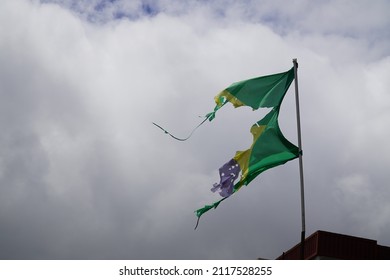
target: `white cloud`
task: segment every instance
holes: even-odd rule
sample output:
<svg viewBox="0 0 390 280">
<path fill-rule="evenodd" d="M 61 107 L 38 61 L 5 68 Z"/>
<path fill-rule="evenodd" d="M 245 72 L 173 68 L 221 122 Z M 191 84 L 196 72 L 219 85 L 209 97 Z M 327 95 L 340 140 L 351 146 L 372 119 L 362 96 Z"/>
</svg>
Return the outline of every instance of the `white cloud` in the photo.
<svg viewBox="0 0 390 280">
<path fill-rule="evenodd" d="M 386 168 L 390 159 L 386 142 L 390 85 L 386 76 L 389 71 L 389 42 L 387 34 L 389 23 L 384 2 L 367 7 L 365 1 L 325 2 L 318 6 L 300 0 L 296 6 L 284 6 L 280 3 L 219 1 L 213 3 L 174 1 L 147 2 L 149 9 L 139 1 L 115 1 L 104 5 L 98 1 L 54 1 L 60 5 L 18 0 L 0 2 L 0 122 L 3 132 L 0 138 L 0 221 L 5 227 L 1 258 L 238 258 L 275 257 L 296 243 L 300 232 L 297 163 L 293 162 L 264 173 L 250 185 L 203 217 L 199 229 L 194 232 L 195 218 L 193 210 L 217 199 L 209 190 L 217 177 L 217 169 L 238 150 L 247 148 L 251 140 L 249 128 L 264 113 L 228 107 L 218 112 L 216 119 L 200 128 L 190 141 L 183 143 L 175 142 L 153 126 L 156 121 L 180 136 L 186 134 L 201 120 L 196 117 L 213 110 L 213 96 L 231 83 L 242 79 L 286 70 L 292 66 L 291 58 L 298 57 L 307 199 L 308 232 L 320 229 L 371 233 L 382 244 L 389 244 L 386 202 L 390 192 L 384 187 L 389 178 Z M 292 89 L 285 99 L 280 119 L 282 130 L 289 139 L 296 142 L 294 97 Z M 128 17 L 117 18 L 120 11 Z"/>
</svg>

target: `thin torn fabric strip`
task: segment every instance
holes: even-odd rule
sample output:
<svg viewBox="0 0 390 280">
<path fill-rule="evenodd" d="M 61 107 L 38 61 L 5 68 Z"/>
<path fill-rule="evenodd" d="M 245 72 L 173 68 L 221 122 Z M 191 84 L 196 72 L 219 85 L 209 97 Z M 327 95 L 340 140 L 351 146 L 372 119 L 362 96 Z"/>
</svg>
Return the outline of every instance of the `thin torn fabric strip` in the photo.
<svg viewBox="0 0 390 280">
<path fill-rule="evenodd" d="M 167 134 L 176 140 L 181 141 L 185 141 L 189 139 L 198 128 L 206 122 L 209 118 L 209 116 L 207 115 L 202 122 L 195 127 L 188 136 L 184 138 L 180 138 L 172 134 L 165 129 L 159 125 L 153 122 L 151 123 L 162 130 L 166 134 Z"/>
</svg>

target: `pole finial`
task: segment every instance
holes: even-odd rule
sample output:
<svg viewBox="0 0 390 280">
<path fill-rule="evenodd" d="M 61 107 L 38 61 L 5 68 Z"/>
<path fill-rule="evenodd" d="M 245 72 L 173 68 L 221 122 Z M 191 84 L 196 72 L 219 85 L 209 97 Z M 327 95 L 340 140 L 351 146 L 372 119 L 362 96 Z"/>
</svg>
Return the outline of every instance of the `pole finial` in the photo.
<svg viewBox="0 0 390 280">
<path fill-rule="evenodd" d="M 296 65 L 297 69 L 298 67 L 298 65 L 297 58 L 294 58 L 293 60 L 293 64 Z"/>
</svg>

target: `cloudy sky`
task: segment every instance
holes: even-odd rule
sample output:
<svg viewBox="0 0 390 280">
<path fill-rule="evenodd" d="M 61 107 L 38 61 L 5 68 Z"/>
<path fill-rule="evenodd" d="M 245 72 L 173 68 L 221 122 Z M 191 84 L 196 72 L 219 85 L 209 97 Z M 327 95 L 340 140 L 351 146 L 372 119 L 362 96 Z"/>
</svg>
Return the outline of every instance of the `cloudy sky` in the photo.
<svg viewBox="0 0 390 280">
<path fill-rule="evenodd" d="M 196 220 L 194 210 L 217 200 L 219 196 L 210 192 L 211 185 L 219 180 L 218 168 L 232 157 L 237 150 L 247 149 L 251 143 L 250 126 L 265 114 L 262 110 L 252 111 L 247 108 L 234 109 L 229 104 L 219 111 L 215 120 L 204 125 L 186 142 L 174 141 L 151 124 L 155 121 L 180 136 L 186 136 L 214 106 L 213 97 L 233 82 L 253 77 L 286 71 L 292 67 L 292 58 L 298 58 L 305 179 L 307 236 L 319 229 L 378 240 L 378 244 L 390 246 L 390 150 L 388 142 L 390 138 L 390 2 L 385 0 L 251 1 L 220 0 L 216 1 L 143 0 L 91 1 L 61 0 L 1 0 L 0 9 L 0 259 L 236 259 L 275 258 L 299 242 L 301 229 L 298 160 L 265 172 L 245 188 L 202 217 L 199 228 L 194 232 Z M 291 87 L 283 103 L 280 118 L 281 129 L 290 141 L 297 143 L 294 92 Z"/>
</svg>

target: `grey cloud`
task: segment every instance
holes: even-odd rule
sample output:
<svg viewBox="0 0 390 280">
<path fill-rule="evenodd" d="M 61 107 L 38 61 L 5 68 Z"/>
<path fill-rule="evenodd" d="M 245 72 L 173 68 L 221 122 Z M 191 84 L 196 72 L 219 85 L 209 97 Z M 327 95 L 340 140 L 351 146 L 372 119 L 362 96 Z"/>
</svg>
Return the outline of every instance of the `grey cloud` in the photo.
<svg viewBox="0 0 390 280">
<path fill-rule="evenodd" d="M 202 218 L 200 227 L 194 232 L 196 219 L 193 211 L 218 199 L 209 190 L 218 179 L 218 169 L 238 150 L 247 148 L 251 141 L 249 126 L 261 118 L 264 112 L 227 107 L 219 111 L 215 120 L 202 126 L 188 142 L 178 144 L 151 125 L 157 122 L 181 137 L 202 120 L 197 117 L 212 110 L 214 95 L 233 82 L 255 76 L 287 70 L 293 57 L 298 57 L 299 66 L 307 205 L 308 233 L 322 229 L 377 239 L 382 244 L 389 244 L 388 177 L 387 129 L 389 104 L 387 75 L 390 64 L 385 52 L 389 39 L 367 40 L 366 34 L 372 31 L 377 34 L 388 28 L 387 18 L 379 15 L 375 21 L 368 13 L 366 30 L 352 29 L 358 36 L 345 36 L 345 28 L 319 24 L 309 28 L 320 11 L 301 0 L 296 8 L 278 8 L 248 1 L 244 7 L 234 2 L 216 2 L 215 7 L 199 1 L 192 11 L 185 3 L 176 8 L 168 2 L 157 2 L 155 10 L 162 11 L 151 16 L 116 20 L 108 15 L 114 10 L 132 10 L 120 1 L 106 4 L 108 14 L 95 14 L 106 21 L 96 24 L 79 17 L 80 13 L 105 13 L 94 8 L 99 2 L 88 2 L 56 1 L 57 5 L 34 1 L 9 1 L 0 3 L 0 109 L 2 133 L 0 137 L 0 242 L 2 259 L 40 258 L 59 259 L 253 259 L 259 257 L 273 258 L 299 241 L 300 228 L 298 167 L 295 161 L 268 171 Z M 291 89 L 284 102 L 280 118 L 281 128 L 288 139 L 296 143 L 294 97 Z M 307 15 L 286 31 L 280 29 L 282 14 L 291 21 L 301 13 L 297 7 L 305 8 Z M 260 19 L 243 17 L 250 9 L 262 11 Z M 210 17 L 217 9 L 220 17 Z M 137 1 L 136 10 L 143 7 Z M 264 23 L 267 16 L 273 20 Z"/>
</svg>

